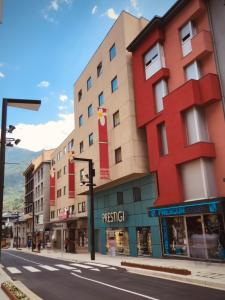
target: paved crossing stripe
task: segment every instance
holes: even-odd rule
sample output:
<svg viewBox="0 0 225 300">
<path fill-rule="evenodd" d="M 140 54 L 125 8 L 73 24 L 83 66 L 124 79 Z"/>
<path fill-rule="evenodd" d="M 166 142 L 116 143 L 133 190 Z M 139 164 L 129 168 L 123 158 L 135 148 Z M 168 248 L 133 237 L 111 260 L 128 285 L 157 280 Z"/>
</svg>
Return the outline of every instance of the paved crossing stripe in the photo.
<svg viewBox="0 0 225 300">
<path fill-rule="evenodd" d="M 112 267 L 108 265 L 97 263 L 88 262 L 87 264 L 86 262 L 86 264 L 98 267 L 107 268 L 111 270 L 118 270 L 114 267 Z"/>
<path fill-rule="evenodd" d="M 69 265 L 75 266 L 81 268 L 88 269 L 92 269 L 93 267 L 83 264 L 73 263 L 72 263 Z"/>
<path fill-rule="evenodd" d="M 73 267 L 61 264 L 56 264 L 55 266 L 63 269 L 69 270 L 73 270 L 76 268 Z"/>
<path fill-rule="evenodd" d="M 58 271 L 59 269 L 46 265 L 39 265 L 39 267 L 40 267 L 47 270 L 52 271 Z"/>
<path fill-rule="evenodd" d="M 31 272 L 42 272 L 40 270 L 31 266 L 23 266 L 23 268 Z"/>
<path fill-rule="evenodd" d="M 23 273 L 21 271 L 14 267 L 7 267 L 7 269 L 10 273 L 14 274 L 18 274 Z"/>
</svg>

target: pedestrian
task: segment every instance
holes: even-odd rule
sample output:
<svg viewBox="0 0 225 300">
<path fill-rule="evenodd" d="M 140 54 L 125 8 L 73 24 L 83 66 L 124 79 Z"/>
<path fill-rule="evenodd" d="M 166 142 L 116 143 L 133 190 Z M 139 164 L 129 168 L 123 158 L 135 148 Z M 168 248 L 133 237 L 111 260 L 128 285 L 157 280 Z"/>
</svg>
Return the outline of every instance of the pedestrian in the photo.
<svg viewBox="0 0 225 300">
<path fill-rule="evenodd" d="M 38 252 L 40 252 L 41 248 L 41 240 L 39 240 L 38 243 L 37 248 L 38 246 Z"/>
<path fill-rule="evenodd" d="M 28 239 L 27 246 L 28 246 L 28 250 L 32 249 L 31 248 L 31 239 Z"/>
<path fill-rule="evenodd" d="M 115 256 L 116 254 L 116 242 L 115 237 L 111 237 L 109 241 L 109 252 L 111 256 Z"/>
<path fill-rule="evenodd" d="M 68 253 L 69 241 L 69 240 L 70 239 L 66 238 L 64 243 L 65 245 L 65 249 L 66 253 Z"/>
</svg>

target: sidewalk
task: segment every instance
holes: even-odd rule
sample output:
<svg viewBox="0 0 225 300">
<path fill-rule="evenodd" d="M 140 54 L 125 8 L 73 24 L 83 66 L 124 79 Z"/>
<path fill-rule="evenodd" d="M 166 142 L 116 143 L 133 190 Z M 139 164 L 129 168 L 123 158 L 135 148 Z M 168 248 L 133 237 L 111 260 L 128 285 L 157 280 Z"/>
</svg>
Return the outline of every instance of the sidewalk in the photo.
<svg viewBox="0 0 225 300">
<path fill-rule="evenodd" d="M 10 280 L 10 279 L 7 274 L 3 271 L 2 266 L 1 264 L 0 266 L 0 284 L 1 286 L 2 282 Z M 0 299 L 3 300 L 8 300 L 10 299 L 0 287 Z"/>
<path fill-rule="evenodd" d="M 113 257 L 108 255 L 103 255 L 96 252 L 95 262 L 125 268 L 127 271 L 138 274 L 157 277 L 165 279 L 178 281 L 193 284 L 199 285 L 212 288 L 225 290 L 225 263 L 220 263 L 204 262 L 196 261 L 173 259 L 160 259 L 145 257 L 116 256 Z M 52 250 L 48 250 L 42 249 L 41 253 L 33 252 L 37 255 L 47 256 L 47 257 L 60 259 L 70 261 L 89 262 L 91 261 L 89 253 L 85 254 L 76 254 L 68 253 Z M 184 275 L 174 274 L 166 272 L 149 270 L 135 267 L 121 266 L 121 262 L 140 264 L 149 267 L 149 266 L 156 267 L 179 269 L 183 269 L 191 271 L 191 275 Z M 32 253 L 27 249 L 23 249 L 19 251 L 27 252 Z"/>
</svg>

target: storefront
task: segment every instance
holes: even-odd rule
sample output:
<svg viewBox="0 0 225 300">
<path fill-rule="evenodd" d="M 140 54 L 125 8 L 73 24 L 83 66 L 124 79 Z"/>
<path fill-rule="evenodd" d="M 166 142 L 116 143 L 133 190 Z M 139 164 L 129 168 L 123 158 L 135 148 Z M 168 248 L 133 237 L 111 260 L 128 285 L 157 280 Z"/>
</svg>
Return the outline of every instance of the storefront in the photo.
<svg viewBox="0 0 225 300">
<path fill-rule="evenodd" d="M 160 221 L 162 242 L 163 246 L 163 254 L 166 256 L 174 256 L 189 257 L 194 259 L 213 260 L 225 260 L 225 233 L 224 210 L 224 199 L 217 199 L 219 200 L 201 201 L 189 202 L 180 205 L 167 207 L 150 208 L 149 213 L 149 217 L 159 217 Z"/>
<path fill-rule="evenodd" d="M 112 254 L 111 247 L 115 248 L 115 255 L 162 257 L 159 223 L 158 217 L 148 219 L 147 210 L 149 203 L 153 203 L 155 199 L 155 188 L 154 181 L 152 176 L 146 176 L 146 177 L 126 183 L 106 191 L 95 193 L 95 237 L 96 251 L 105 254 Z M 135 201 L 134 192 L 137 188 L 139 188 L 141 197 L 139 201 Z"/>
</svg>

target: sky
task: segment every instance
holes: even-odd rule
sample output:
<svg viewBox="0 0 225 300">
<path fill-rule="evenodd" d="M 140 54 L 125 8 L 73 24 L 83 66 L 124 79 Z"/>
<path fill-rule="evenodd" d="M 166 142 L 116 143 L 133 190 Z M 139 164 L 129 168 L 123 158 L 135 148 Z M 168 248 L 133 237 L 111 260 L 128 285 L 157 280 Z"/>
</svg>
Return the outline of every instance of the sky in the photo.
<svg viewBox="0 0 225 300">
<path fill-rule="evenodd" d="M 174 0 L 54 0 L 3 0 L 3 19 L 0 25 L 0 102 L 2 98 L 27 99 L 40 99 L 42 102 L 40 110 L 36 112 L 18 109 L 8 108 L 7 122 L 16 126 L 13 137 L 21 139 L 19 147 L 35 151 L 57 147 L 74 128 L 73 85 L 97 48 L 102 41 L 120 13 L 125 10 L 138 17 L 142 16 L 150 20 L 156 15 L 162 16 L 175 2 Z"/>
</svg>

